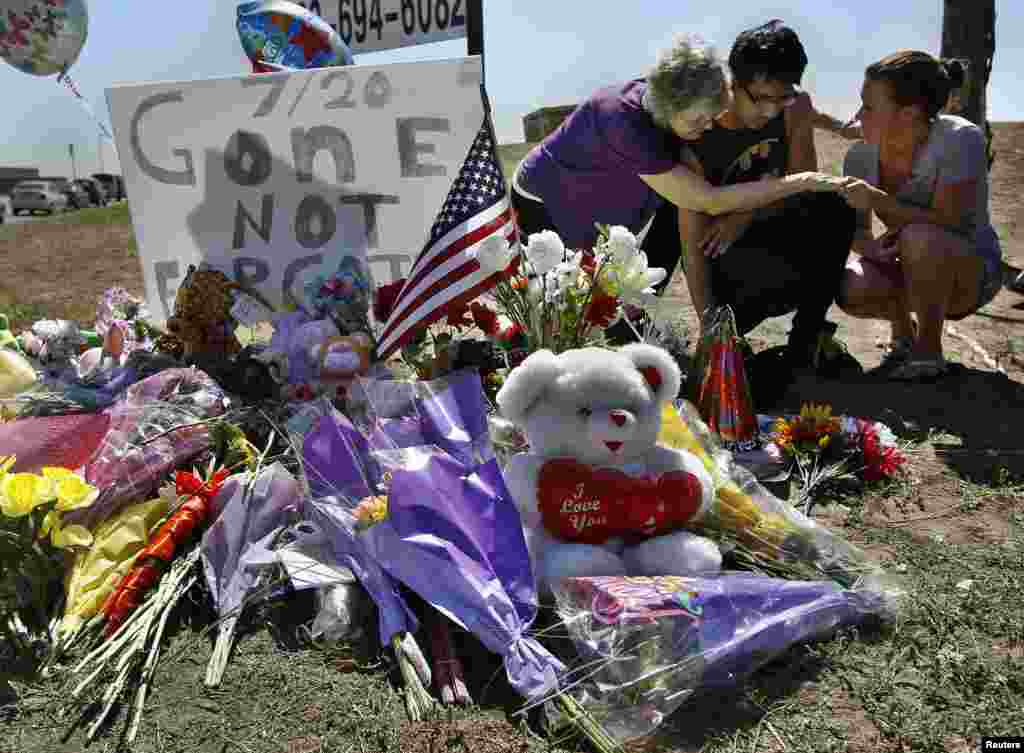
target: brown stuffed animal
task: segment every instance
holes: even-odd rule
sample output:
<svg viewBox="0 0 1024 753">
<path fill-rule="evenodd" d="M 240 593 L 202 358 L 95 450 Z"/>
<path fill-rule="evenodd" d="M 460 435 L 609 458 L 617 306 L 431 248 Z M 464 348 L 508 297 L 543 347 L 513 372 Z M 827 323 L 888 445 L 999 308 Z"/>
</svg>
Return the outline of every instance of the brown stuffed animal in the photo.
<svg viewBox="0 0 1024 753">
<path fill-rule="evenodd" d="M 201 354 L 215 354 L 234 355 L 242 349 L 233 332 L 234 324 L 230 312 L 234 302 L 232 292 L 240 287 L 221 272 L 214 270 L 200 270 L 191 265 L 185 279 L 176 294 L 174 314 L 167 322 L 168 334 L 156 343 L 160 350 L 185 357 Z"/>
</svg>

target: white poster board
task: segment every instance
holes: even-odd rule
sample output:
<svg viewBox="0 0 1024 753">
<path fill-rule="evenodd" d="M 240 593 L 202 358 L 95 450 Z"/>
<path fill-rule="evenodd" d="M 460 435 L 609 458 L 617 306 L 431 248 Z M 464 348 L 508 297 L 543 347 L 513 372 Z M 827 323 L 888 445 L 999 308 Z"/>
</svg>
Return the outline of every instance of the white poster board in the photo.
<svg viewBox="0 0 1024 753">
<path fill-rule="evenodd" d="M 354 54 L 385 50 L 467 37 L 467 0 L 300 0 L 299 4 L 315 12 L 336 29 Z"/>
<path fill-rule="evenodd" d="M 366 260 L 377 285 L 405 276 L 421 248 L 484 119 L 478 56 L 451 60 L 336 68 L 180 82 L 114 86 L 106 91 L 151 312 L 161 322 L 171 315 L 175 294 L 190 265 L 206 264 L 252 286 L 276 306 L 302 301 L 304 282 L 333 273 L 347 254 Z"/>
</svg>

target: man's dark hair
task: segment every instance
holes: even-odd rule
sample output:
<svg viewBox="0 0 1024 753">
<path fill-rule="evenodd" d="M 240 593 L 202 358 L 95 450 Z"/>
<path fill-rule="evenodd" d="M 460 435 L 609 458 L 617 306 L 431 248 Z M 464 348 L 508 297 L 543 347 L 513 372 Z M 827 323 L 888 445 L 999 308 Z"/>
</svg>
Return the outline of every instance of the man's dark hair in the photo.
<svg viewBox="0 0 1024 753">
<path fill-rule="evenodd" d="M 786 84 L 799 85 L 808 61 L 805 50 L 796 33 L 780 20 L 776 19 L 761 26 L 744 31 L 739 34 L 731 50 L 728 63 L 734 79 L 743 86 L 749 84 L 759 76 Z"/>
</svg>

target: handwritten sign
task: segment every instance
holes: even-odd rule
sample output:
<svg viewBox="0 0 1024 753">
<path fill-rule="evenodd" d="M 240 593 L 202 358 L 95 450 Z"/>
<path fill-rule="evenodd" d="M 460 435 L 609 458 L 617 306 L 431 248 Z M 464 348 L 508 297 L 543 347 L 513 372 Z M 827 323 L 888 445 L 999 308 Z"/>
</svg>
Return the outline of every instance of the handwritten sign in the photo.
<svg viewBox="0 0 1024 753">
<path fill-rule="evenodd" d="M 336 68 L 182 82 L 116 86 L 106 91 L 145 281 L 147 303 L 157 319 L 170 317 L 176 292 L 190 264 L 205 264 L 255 288 L 276 306 L 301 302 L 303 284 L 319 275 L 331 275 L 348 254 L 365 262 L 375 283 L 387 283 L 405 275 L 422 246 L 483 120 L 479 57 L 450 60 Z"/>
</svg>

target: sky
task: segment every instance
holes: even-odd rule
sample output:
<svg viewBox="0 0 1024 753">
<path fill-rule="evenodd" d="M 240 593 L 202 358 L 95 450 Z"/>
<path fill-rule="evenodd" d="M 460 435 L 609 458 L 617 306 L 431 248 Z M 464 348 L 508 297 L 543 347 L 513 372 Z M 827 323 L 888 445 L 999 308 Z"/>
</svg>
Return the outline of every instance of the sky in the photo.
<svg viewBox="0 0 1024 753">
<path fill-rule="evenodd" d="M 696 33 L 717 46 L 724 58 L 737 32 L 777 17 L 784 20 L 799 33 L 810 61 L 802 83 L 820 109 L 845 120 L 857 110 L 864 66 L 897 49 L 911 48 L 939 52 L 943 0 L 839 0 L 830 4 L 814 0 L 727 2 L 719 0 L 484 0 L 484 51 L 486 83 L 500 143 L 523 142 L 522 116 L 540 107 L 575 103 L 603 85 L 642 75 L 676 32 Z M 235 29 L 236 0 L 142 0 L 89 0 L 89 38 L 70 74 L 94 112 L 110 126 L 105 90 L 118 83 L 190 80 L 240 74 L 249 71 Z M 56 79 L 31 76 L 0 64 L 0 89 L 5 103 L 0 118 L 0 166 L 39 167 L 44 175 L 72 175 L 68 144 L 75 144 L 77 174 L 120 170 L 113 145 L 100 139 L 98 128 L 83 106 Z M 1016 0 L 996 0 L 996 52 L 989 87 L 989 120 L 997 121 L 1024 120 L 1024 89 L 1016 79 L 1024 69 L 1024 4 Z M 356 56 L 356 65 L 372 65 L 465 56 L 465 39 Z M 398 0 L 383 0 L 385 6 L 399 6 Z"/>
</svg>

